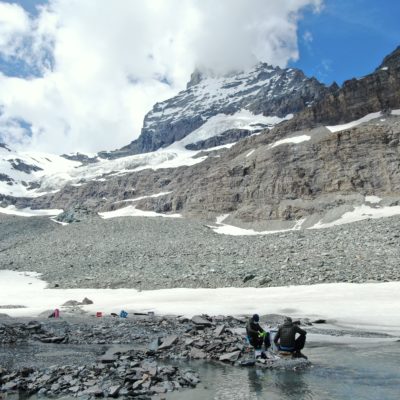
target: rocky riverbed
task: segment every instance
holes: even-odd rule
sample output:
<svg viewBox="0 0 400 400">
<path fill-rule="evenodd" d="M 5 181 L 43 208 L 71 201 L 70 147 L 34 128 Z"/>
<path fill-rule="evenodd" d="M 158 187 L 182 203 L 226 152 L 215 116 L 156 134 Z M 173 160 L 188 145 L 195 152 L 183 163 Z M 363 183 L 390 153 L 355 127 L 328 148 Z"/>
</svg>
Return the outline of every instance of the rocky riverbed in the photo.
<svg viewBox="0 0 400 400">
<path fill-rule="evenodd" d="M 319 230 L 308 230 L 279 233 L 262 236 L 228 236 L 217 234 L 205 223 L 188 219 L 179 219 L 130 217 L 105 220 L 93 217 L 63 227 L 43 217 L 23 218 L 0 214 L 0 268 L 21 271 L 35 271 L 43 274 L 42 278 L 50 283 L 51 287 L 72 288 L 76 287 L 113 288 L 129 287 L 141 289 L 154 289 L 180 287 L 260 287 L 310 284 L 334 282 L 379 282 L 400 280 L 400 270 L 397 263 L 400 258 L 400 217 L 394 217 L 370 220 Z"/>
<path fill-rule="evenodd" d="M 254 354 L 244 339 L 244 329 L 246 318 L 195 316 L 191 319 L 170 316 L 134 315 L 126 318 L 111 317 L 96 318 L 86 315 L 82 316 L 71 316 L 61 319 L 21 319 L 1 318 L 0 323 L 0 393 L 22 393 L 29 395 L 37 393 L 42 396 L 101 397 L 123 397 L 148 398 L 153 395 L 196 386 L 200 381 L 199 375 L 194 371 L 173 365 L 178 361 L 197 360 L 229 364 L 233 366 L 294 370 L 306 368 L 312 364 L 305 359 L 280 358 L 269 352 L 267 359 L 255 359 Z M 282 317 L 270 315 L 262 318 L 273 325 L 282 321 Z M 305 319 L 302 324 L 313 325 Z"/>
</svg>

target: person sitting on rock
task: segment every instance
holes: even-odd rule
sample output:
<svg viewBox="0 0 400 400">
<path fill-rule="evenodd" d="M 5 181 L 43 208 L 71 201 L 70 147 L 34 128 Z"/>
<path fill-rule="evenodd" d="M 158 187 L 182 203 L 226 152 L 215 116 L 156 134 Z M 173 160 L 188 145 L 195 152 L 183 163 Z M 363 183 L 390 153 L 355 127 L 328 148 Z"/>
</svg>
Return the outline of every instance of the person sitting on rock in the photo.
<svg viewBox="0 0 400 400">
<path fill-rule="evenodd" d="M 300 352 L 304 348 L 306 339 L 306 331 L 305 331 L 299 327 L 299 323 L 294 323 L 290 317 L 286 317 L 284 321 L 283 325 L 280 326 L 278 331 L 274 338 L 274 342 L 277 346 L 280 351 L 290 352 L 293 353 L 293 357 L 299 357 L 308 359 L 307 357 Z M 296 334 L 300 335 L 296 338 Z"/>
<path fill-rule="evenodd" d="M 259 324 L 259 314 L 254 314 L 249 320 L 246 326 L 246 330 L 249 341 L 252 346 L 256 349 L 261 349 L 264 343 L 266 349 L 270 347 L 270 340 L 268 332 L 264 331 Z"/>
</svg>

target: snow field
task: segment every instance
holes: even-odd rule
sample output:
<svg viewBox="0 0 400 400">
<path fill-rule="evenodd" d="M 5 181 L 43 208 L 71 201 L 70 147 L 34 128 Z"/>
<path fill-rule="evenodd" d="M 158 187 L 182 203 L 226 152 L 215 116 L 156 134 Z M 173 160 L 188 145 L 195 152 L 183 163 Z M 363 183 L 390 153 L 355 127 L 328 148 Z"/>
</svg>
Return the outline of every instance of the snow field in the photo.
<svg viewBox="0 0 400 400">
<path fill-rule="evenodd" d="M 27 308 L 17 308 L 1 309 L 10 316 L 36 316 L 46 310 L 60 308 L 63 303 L 69 300 L 81 300 L 85 297 L 90 298 L 95 304 L 82 307 L 90 313 L 101 311 L 107 314 L 125 309 L 129 312 L 144 312 L 153 311 L 157 314 L 166 314 L 191 316 L 201 313 L 216 315 L 269 314 L 290 314 L 293 318 L 306 317 L 313 319 L 323 318 L 342 327 L 370 330 L 400 335 L 400 295 L 400 282 L 352 284 L 347 283 L 322 284 L 307 286 L 296 286 L 263 288 L 169 289 L 146 291 L 138 291 L 134 289 L 48 289 L 45 282 L 34 273 L 25 273 L 5 270 L 0 272 L 0 305 L 19 305 Z"/>
</svg>

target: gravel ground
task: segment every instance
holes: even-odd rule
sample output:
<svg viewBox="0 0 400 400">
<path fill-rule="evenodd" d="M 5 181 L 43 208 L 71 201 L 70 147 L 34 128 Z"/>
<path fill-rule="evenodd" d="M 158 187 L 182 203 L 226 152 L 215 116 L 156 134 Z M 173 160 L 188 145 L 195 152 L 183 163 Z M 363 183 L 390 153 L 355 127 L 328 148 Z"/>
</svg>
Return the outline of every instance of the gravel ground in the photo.
<svg viewBox="0 0 400 400">
<path fill-rule="evenodd" d="M 321 230 L 289 232 L 264 236 L 235 237 L 216 234 L 204 223 L 190 219 L 142 218 L 121 218 L 105 220 L 93 218 L 64 227 L 45 218 L 22 218 L 0 214 L 0 269 L 40 272 L 49 284 L 65 288 L 81 287 L 102 288 L 114 288 L 129 287 L 144 289 L 183 287 L 234 287 L 253 286 L 257 287 L 310 284 L 329 282 L 351 282 L 400 281 L 400 216 L 366 221 Z"/>
</svg>

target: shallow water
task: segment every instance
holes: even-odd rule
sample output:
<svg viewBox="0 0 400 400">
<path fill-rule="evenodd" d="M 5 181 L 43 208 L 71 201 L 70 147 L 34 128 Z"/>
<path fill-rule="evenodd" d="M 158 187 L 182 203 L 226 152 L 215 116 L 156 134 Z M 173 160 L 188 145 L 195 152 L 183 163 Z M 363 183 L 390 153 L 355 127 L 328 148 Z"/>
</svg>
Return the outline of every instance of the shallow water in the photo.
<svg viewBox="0 0 400 400">
<path fill-rule="evenodd" d="M 314 366 L 304 371 L 271 371 L 259 369 L 254 367 L 242 368 L 199 361 L 183 362 L 177 364 L 184 369 L 191 368 L 199 372 L 202 381 L 196 389 L 186 389 L 179 392 L 168 393 L 167 400 L 256 400 L 260 399 L 275 400 L 400 400 L 400 342 L 386 340 L 380 344 L 376 339 L 369 342 L 360 342 L 349 344 L 311 342 L 307 344 L 305 352 Z M 37 364 L 38 360 L 46 364 L 61 356 L 66 361 L 70 356 L 72 361 L 79 354 L 89 361 L 90 357 L 96 357 L 106 349 L 101 346 L 70 346 L 67 352 L 60 352 L 59 345 L 54 345 L 45 352 L 36 353 L 37 360 L 32 359 L 32 364 Z M 6 400 L 16 400 L 22 398 L 17 395 L 9 395 Z M 75 398 L 67 396 L 57 400 L 71 400 Z M 24 354 L 29 360 L 28 346 Z M 38 400 L 38 396 L 32 396 L 30 400 Z"/>
<path fill-rule="evenodd" d="M 313 364 L 313 368 L 303 371 L 267 371 L 254 368 L 234 368 L 227 366 L 197 362 L 191 363 L 191 367 L 199 371 L 202 382 L 195 390 L 172 393 L 166 397 L 170 400 L 180 400 L 184 399 L 199 400 L 220 400 L 224 399 L 235 400 L 251 400 L 255 399 L 282 400 L 331 400 L 335 399 L 346 400 L 398 400 L 400 396 L 400 342 L 391 342 L 381 346 L 366 344 L 343 345 L 339 344 L 322 344 L 314 343 L 312 347 L 307 347 L 306 352 Z"/>
</svg>

